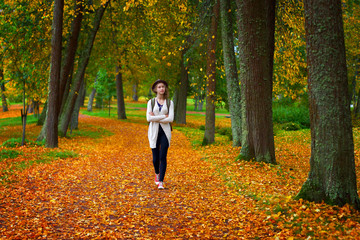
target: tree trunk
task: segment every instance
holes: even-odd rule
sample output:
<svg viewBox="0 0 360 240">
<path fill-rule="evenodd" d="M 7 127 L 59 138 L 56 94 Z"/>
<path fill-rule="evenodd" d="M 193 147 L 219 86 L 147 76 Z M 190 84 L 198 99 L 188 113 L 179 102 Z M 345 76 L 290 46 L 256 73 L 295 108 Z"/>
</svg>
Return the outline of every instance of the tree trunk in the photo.
<svg viewBox="0 0 360 240">
<path fill-rule="evenodd" d="M 35 101 L 33 102 L 34 106 L 34 115 L 38 120 L 40 116 L 39 104 L 39 101 Z"/>
<path fill-rule="evenodd" d="M 259 162 L 276 163 L 272 120 L 272 87 L 273 65 L 275 18 L 275 0 L 237 0 L 239 19 L 238 23 L 239 33 L 240 69 L 242 105 L 242 146 L 239 158 L 247 160 L 254 160 Z"/>
<path fill-rule="evenodd" d="M 74 129 L 78 129 L 78 121 L 80 109 L 82 104 L 83 100 L 85 97 L 86 90 L 85 83 L 83 80 L 82 83 L 79 93 L 79 96 L 76 101 L 74 109 L 72 116 L 71 123 L 71 131 Z"/>
<path fill-rule="evenodd" d="M 296 197 L 317 202 L 323 202 L 342 206 L 348 203 L 360 210 L 360 203 L 357 190 L 351 117 L 349 108 L 350 100 L 348 89 L 348 85 L 343 26 L 341 0 L 304 0 L 305 12 L 305 21 L 307 53 L 309 98 L 310 108 L 311 138 L 311 151 L 309 176 Z"/>
<path fill-rule="evenodd" d="M 46 128 L 46 147 L 50 148 L 54 148 L 58 147 L 58 126 L 59 102 L 58 104 L 59 98 L 60 74 L 61 70 L 61 59 L 62 37 L 63 16 L 64 0 L 55 0 L 54 5 L 54 13 L 52 29 L 52 41 L 51 60 L 51 64 L 49 85 L 48 106 Z"/>
<path fill-rule="evenodd" d="M 8 107 L 6 99 L 5 90 L 6 90 L 5 87 L 5 83 L 1 81 L 5 79 L 4 78 L 3 70 L 1 67 L 0 72 L 0 88 L 1 92 L 2 106 L 3 112 L 4 112 L 8 111 Z"/>
<path fill-rule="evenodd" d="M 220 0 L 221 25 L 222 35 L 222 40 L 224 60 L 225 72 L 226 73 L 227 89 L 229 108 L 231 116 L 231 124 L 233 140 L 233 146 L 241 146 L 241 96 L 239 84 L 235 54 L 234 49 L 234 45 L 233 26 L 231 14 L 230 15 L 231 9 L 230 0 Z"/>
<path fill-rule="evenodd" d="M 134 101 L 138 101 L 138 97 L 137 90 L 138 85 L 139 84 L 135 83 L 133 85 L 133 99 Z"/>
<path fill-rule="evenodd" d="M 28 113 L 33 113 L 34 111 L 34 100 L 32 99 L 30 103 L 28 105 Z"/>
<path fill-rule="evenodd" d="M 83 0 L 76 0 L 76 4 L 75 11 L 76 14 L 71 26 L 71 33 L 70 38 L 68 42 L 65 61 L 64 65 L 61 72 L 61 75 L 59 91 L 59 111 L 60 113 L 65 101 L 62 101 L 67 98 L 66 86 L 69 85 L 74 65 L 74 61 L 78 44 L 79 34 L 80 36 L 81 25 L 83 17 L 84 6 L 83 5 Z"/>
<path fill-rule="evenodd" d="M 354 85 L 354 93 L 353 100 L 354 98 L 353 104 L 355 116 L 356 118 L 360 110 L 360 105 L 359 107 L 360 101 L 360 88 L 357 97 L 356 96 L 356 89 L 355 91 L 356 85 L 356 80 L 359 75 L 360 69 L 360 55 L 358 55 L 357 58 L 357 63 L 355 67 L 355 71 L 353 79 Z"/>
<path fill-rule="evenodd" d="M 82 83 L 83 77 L 88 63 L 95 38 L 100 25 L 101 20 L 105 10 L 109 2 L 108 1 L 102 6 L 96 10 L 96 14 L 93 23 L 93 28 L 90 32 L 83 51 L 79 60 L 79 66 L 75 76 L 73 80 L 69 94 L 64 105 L 64 107 L 60 117 L 59 124 L 59 132 L 60 136 L 66 136 L 67 131 L 71 118 L 80 87 Z"/>
<path fill-rule="evenodd" d="M 125 106 L 124 96 L 123 85 L 122 74 L 121 69 L 121 65 L 119 64 L 116 69 L 117 74 L 116 77 L 116 83 L 117 101 L 117 111 L 118 119 L 127 119 L 126 115 Z"/>
<path fill-rule="evenodd" d="M 204 100 L 202 96 L 199 96 L 198 103 L 198 111 L 202 111 L 203 109 Z"/>
<path fill-rule="evenodd" d="M 46 116 L 47 108 L 47 100 L 44 104 L 42 111 L 39 118 L 37 122 L 37 125 L 40 126 L 44 124 Z"/>
<path fill-rule="evenodd" d="M 90 93 L 87 109 L 87 111 L 91 112 L 92 110 L 93 103 L 96 92 L 96 90 L 97 89 L 93 88 L 91 94 Z"/>
<path fill-rule="evenodd" d="M 184 63 L 184 57 L 187 51 L 188 51 L 188 46 L 184 47 L 181 54 L 180 67 L 180 80 L 179 85 L 177 91 L 176 100 L 176 104 L 175 119 L 174 119 L 176 123 L 181 124 L 186 124 L 186 113 L 187 97 L 189 81 L 188 78 L 188 71 L 185 66 Z M 189 39 L 186 41 L 189 42 Z"/>
<path fill-rule="evenodd" d="M 213 8 L 213 15 L 211 18 L 211 23 L 209 31 L 208 39 L 207 62 L 206 76 L 207 80 L 207 85 L 206 108 L 205 131 L 204 134 L 203 145 L 212 144 L 215 140 L 215 108 L 216 92 L 215 94 L 216 88 L 216 45 L 217 33 L 219 14 L 219 0 L 215 0 L 216 2 Z"/>
<path fill-rule="evenodd" d="M 25 144 L 26 125 L 27 117 L 26 99 L 26 78 L 27 77 L 23 76 L 23 109 L 21 109 L 21 113 L 22 125 L 22 139 L 21 146 L 24 146 Z"/>
</svg>

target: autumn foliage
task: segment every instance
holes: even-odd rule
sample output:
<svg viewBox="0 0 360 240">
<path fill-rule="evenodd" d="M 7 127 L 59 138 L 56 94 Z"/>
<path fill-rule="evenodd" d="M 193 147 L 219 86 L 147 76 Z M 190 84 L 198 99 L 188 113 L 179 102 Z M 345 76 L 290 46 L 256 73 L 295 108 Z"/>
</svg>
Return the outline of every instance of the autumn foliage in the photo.
<svg viewBox="0 0 360 240">
<path fill-rule="evenodd" d="M 165 191 L 158 190 L 154 184 L 151 153 L 148 144 L 145 118 L 134 120 L 138 123 L 80 115 L 80 132 L 74 131 L 69 138 L 60 138 L 60 149 L 54 150 L 29 144 L 22 148 L 0 147 L 0 151 L 13 150 L 22 153 L 17 157 L 0 159 L 1 179 L 0 238 L 7 239 L 157 239 L 163 238 L 182 239 L 194 238 L 199 239 L 313 239 L 338 239 L 359 238 L 360 215 L 349 206 L 339 207 L 294 200 L 291 198 L 299 191 L 309 172 L 310 138 L 308 130 L 290 132 L 278 131 L 275 137 L 278 165 L 265 164 L 235 160 L 240 148 L 232 147 L 226 136 L 217 135 L 215 144 L 203 148 L 200 144 L 203 134 L 198 127 L 204 124 L 204 116 L 188 115 L 189 127 L 175 126 L 168 158 L 168 170 L 165 179 Z M 21 126 L 3 127 L 0 133 L 0 144 L 13 137 L 19 137 L 21 130 Z M 36 160 L 51 155 L 50 152 L 74 152 L 66 158 L 59 157 L 43 164 L 36 164 Z M 28 128 L 29 139 L 34 139 L 41 129 L 33 123 Z M 354 128 L 356 158 L 359 159 L 359 132 Z M 228 118 L 218 117 L 217 127 L 226 127 L 231 124 Z M 12 107 L 8 114 L 1 114 L 0 118 L 18 116 L 19 110 Z M 24 168 L 14 168 L 23 162 Z M 359 173 L 359 164 L 356 160 L 356 168 Z M 143 113 L 143 110 L 132 110 Z"/>
</svg>

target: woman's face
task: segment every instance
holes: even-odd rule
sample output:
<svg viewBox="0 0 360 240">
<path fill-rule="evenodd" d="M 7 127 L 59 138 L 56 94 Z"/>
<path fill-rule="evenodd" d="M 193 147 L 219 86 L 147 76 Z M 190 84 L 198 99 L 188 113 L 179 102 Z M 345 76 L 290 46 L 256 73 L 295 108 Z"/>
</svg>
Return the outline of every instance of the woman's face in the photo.
<svg viewBox="0 0 360 240">
<path fill-rule="evenodd" d="M 157 84 L 155 89 L 156 89 L 157 94 L 159 94 L 163 95 L 165 92 L 166 88 L 164 84 L 163 83 L 159 83 Z"/>
</svg>

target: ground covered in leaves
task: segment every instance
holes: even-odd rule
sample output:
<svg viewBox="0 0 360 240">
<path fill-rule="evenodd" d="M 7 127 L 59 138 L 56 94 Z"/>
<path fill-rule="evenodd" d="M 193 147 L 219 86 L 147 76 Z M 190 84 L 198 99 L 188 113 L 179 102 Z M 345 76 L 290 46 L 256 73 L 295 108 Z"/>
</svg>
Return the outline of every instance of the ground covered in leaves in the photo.
<svg viewBox="0 0 360 240">
<path fill-rule="evenodd" d="M 327 205 L 292 200 L 307 177 L 310 151 L 310 137 L 308 131 L 280 132 L 276 133 L 276 150 L 278 165 L 261 164 L 251 162 L 235 161 L 240 148 L 234 148 L 225 136 L 217 135 L 217 143 L 206 147 L 199 146 L 203 132 L 196 127 L 203 125 L 203 117 L 196 116 L 188 118 L 190 127 L 175 126 L 168 156 L 168 169 L 165 181 L 165 190 L 158 190 L 155 185 L 150 151 L 147 138 L 147 124 L 140 119 L 135 122 L 81 115 L 80 120 L 80 131 L 75 131 L 67 138 L 60 138 L 60 148 L 54 150 L 33 144 L 22 147 L 0 146 L 1 156 L 10 155 L 0 158 L 0 238 L 7 239 L 136 239 L 159 239 L 163 238 L 184 239 L 192 238 L 199 239 L 345 239 L 360 237 L 360 214 L 347 206 L 340 208 Z M 21 137 L 21 126 L 10 126 L 0 129 L 0 145 L 10 138 Z M 28 139 L 35 139 L 41 128 L 32 123 L 27 129 Z M 359 174 L 358 152 L 359 132 L 354 128 L 357 173 Z M 217 124 L 219 128 L 229 126 L 229 119 L 220 118 Z M 18 110 L 13 110 L 14 115 L 7 113 L 6 117 L 18 116 Z"/>
</svg>

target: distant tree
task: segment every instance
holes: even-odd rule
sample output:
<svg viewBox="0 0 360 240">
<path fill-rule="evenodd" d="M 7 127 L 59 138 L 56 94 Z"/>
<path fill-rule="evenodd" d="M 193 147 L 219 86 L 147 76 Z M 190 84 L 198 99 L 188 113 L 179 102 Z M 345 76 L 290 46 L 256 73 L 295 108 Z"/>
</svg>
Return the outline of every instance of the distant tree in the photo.
<svg viewBox="0 0 360 240">
<path fill-rule="evenodd" d="M 174 119 L 176 123 L 182 124 L 186 124 L 186 110 L 187 100 L 189 85 L 189 76 L 187 67 L 185 64 L 185 56 L 187 52 L 189 49 L 189 45 L 193 43 L 191 37 L 188 37 L 182 47 L 181 53 L 181 57 L 179 67 L 180 69 L 178 87 L 177 85 L 177 89 L 176 102 L 174 99 L 175 110 L 175 114 Z"/>
<path fill-rule="evenodd" d="M 111 101 L 112 97 L 116 95 L 116 86 L 115 77 L 111 74 L 109 75 L 106 70 L 102 69 L 100 69 L 97 74 L 97 80 L 94 86 L 96 90 L 97 94 L 97 97 L 100 98 L 107 100 L 109 111 L 109 115 L 110 117 L 111 105 Z"/>
<path fill-rule="evenodd" d="M 88 102 L 87 111 L 91 112 L 92 110 L 93 102 L 95 97 L 96 91 L 95 87 L 93 87 L 90 94 Z M 96 77 L 94 83 L 95 85 L 96 83 Z"/>
<path fill-rule="evenodd" d="M 348 203 L 360 210 L 360 203 L 357 191 L 357 183 L 356 179 L 352 125 L 350 111 L 350 101 L 348 89 L 348 84 L 342 14 L 341 0 L 304 0 L 305 12 L 305 21 L 307 52 L 309 97 L 310 106 L 311 140 L 310 172 L 308 178 L 296 197 L 317 202 L 323 202 L 342 206 Z"/>
<path fill-rule="evenodd" d="M 92 25 L 92 29 L 90 31 L 87 36 L 85 45 L 81 52 L 79 59 L 78 67 L 73 79 L 72 80 L 71 87 L 68 95 L 66 99 L 64 99 L 65 103 L 63 104 L 63 108 L 60 113 L 59 124 L 59 136 L 66 136 L 67 131 L 70 123 L 72 114 L 74 110 L 75 105 L 77 96 L 80 89 L 87 65 L 88 65 L 91 53 L 94 43 L 96 35 L 100 26 L 100 23 L 104 13 L 110 1 L 106 1 L 104 5 L 99 6 L 96 10 Z"/>
<path fill-rule="evenodd" d="M 126 118 L 125 104 L 124 97 L 123 82 L 121 68 L 119 63 L 119 66 L 116 67 L 116 88 L 117 106 L 117 111 L 118 119 L 126 119 L 127 117 Z"/>
</svg>

